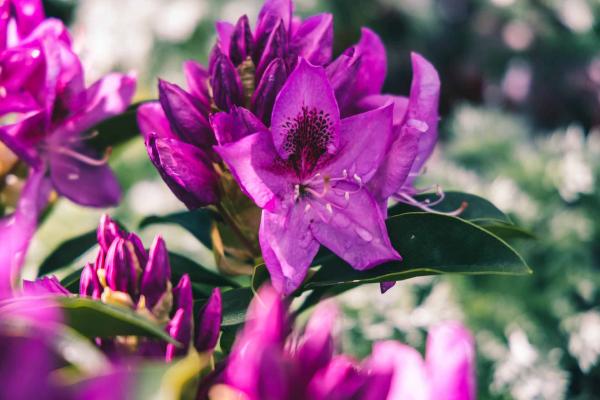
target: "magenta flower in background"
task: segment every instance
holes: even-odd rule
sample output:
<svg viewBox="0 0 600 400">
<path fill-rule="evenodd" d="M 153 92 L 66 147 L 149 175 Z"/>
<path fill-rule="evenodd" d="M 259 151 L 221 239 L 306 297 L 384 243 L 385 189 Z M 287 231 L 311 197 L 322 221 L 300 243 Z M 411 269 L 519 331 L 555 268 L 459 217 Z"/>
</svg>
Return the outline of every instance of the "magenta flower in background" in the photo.
<svg viewBox="0 0 600 400">
<path fill-rule="evenodd" d="M 261 130 L 235 142 L 215 147 L 230 168 L 241 187 L 263 211 L 259 237 L 263 256 L 275 288 L 288 295 L 300 285 L 320 245 L 324 245 L 357 269 L 368 269 L 386 261 L 401 259 L 390 243 L 380 208 L 368 187 L 371 179 L 383 162 L 392 138 L 392 105 L 342 119 L 332 88 L 323 68 L 310 65 L 306 60 L 301 60 L 279 94 L 273 109 L 271 130 Z"/>
<path fill-rule="evenodd" d="M 287 306 L 276 291 L 266 285 L 260 290 L 250 306 L 245 326 L 238 335 L 222 372 L 212 379 L 212 387 L 206 391 L 210 399 L 242 399 L 246 400 L 287 399 L 336 400 L 353 399 L 365 399 L 466 400 L 475 399 L 475 372 L 473 339 L 468 331 L 458 323 L 445 323 L 433 329 L 428 336 L 426 360 L 413 348 L 394 341 L 379 342 L 374 345 L 373 353 L 361 363 L 344 354 L 335 354 L 335 340 L 333 332 L 338 309 L 331 303 L 325 302 L 317 307 L 302 333 L 292 330 L 293 321 L 287 311 Z"/>
<path fill-rule="evenodd" d="M 47 204 L 50 186 L 60 194 L 81 205 L 103 207 L 117 204 L 120 198 L 120 187 L 106 161 L 85 145 L 87 131 L 103 120 L 123 112 L 130 103 L 135 89 L 135 79 L 130 75 L 110 74 L 89 87 L 85 87 L 81 61 L 72 51 L 70 35 L 61 21 L 45 18 L 41 2 L 33 0 L 13 0 L 0 3 L 0 117 L 7 116 L 8 123 L 0 126 L 0 140 L 30 168 L 29 177 L 16 211 L 0 221 L 0 238 L 6 237 L 0 250 L 1 285 L 11 285 L 16 280 L 30 240 L 36 228 L 38 215 Z"/>
<path fill-rule="evenodd" d="M 242 331 L 238 334 L 230 355 L 225 361 L 224 371 L 215 379 L 217 383 L 208 390 L 210 399 L 237 398 L 246 400 L 305 399 L 319 400 L 332 399 L 384 399 L 390 387 L 393 370 L 381 368 L 373 369 L 367 368 L 345 355 L 334 355 L 334 345 L 333 329 L 337 313 L 336 307 L 331 303 L 323 303 L 316 309 L 302 333 L 292 331 L 292 320 L 279 294 L 271 288 L 264 286 L 250 306 L 246 323 Z"/>
</svg>

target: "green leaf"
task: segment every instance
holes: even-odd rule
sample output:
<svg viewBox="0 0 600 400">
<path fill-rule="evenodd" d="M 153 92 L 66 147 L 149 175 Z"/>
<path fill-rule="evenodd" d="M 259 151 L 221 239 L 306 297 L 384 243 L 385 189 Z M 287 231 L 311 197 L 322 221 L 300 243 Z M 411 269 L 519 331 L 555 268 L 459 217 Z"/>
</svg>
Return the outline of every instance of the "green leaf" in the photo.
<svg viewBox="0 0 600 400">
<path fill-rule="evenodd" d="M 97 241 L 96 230 L 93 230 L 67 240 L 59 245 L 42 263 L 38 271 L 38 276 L 46 275 L 69 265 L 95 245 Z"/>
<path fill-rule="evenodd" d="M 86 144 L 100 152 L 104 152 L 106 148 L 116 146 L 126 142 L 140 135 L 140 131 L 137 122 L 137 110 L 143 102 L 130 105 L 125 112 L 121 114 L 106 120 L 91 129 L 91 131 L 97 131 L 98 135 L 86 142 Z"/>
<path fill-rule="evenodd" d="M 50 300 L 41 307 L 58 308 L 65 318 L 65 324 L 81 334 L 89 338 L 102 337 L 128 336 L 130 335 L 148 337 L 164 340 L 171 343 L 178 344 L 165 332 L 164 327 L 142 316 L 127 308 L 109 305 L 89 298 L 80 297 L 52 296 Z M 0 309 L 7 309 L 20 300 L 28 301 L 27 296 L 20 299 L 14 299 L 0 304 Z M 39 303 L 34 304 L 39 308 Z"/>
<path fill-rule="evenodd" d="M 214 213 L 207 209 L 197 209 L 199 210 L 188 211 L 175 213 L 163 216 L 150 216 L 143 219 L 139 225 L 140 228 L 144 228 L 150 225 L 159 224 L 175 224 L 181 226 L 189 232 L 208 248 L 212 248 L 212 244 L 210 236 L 210 231 Z"/>
<path fill-rule="evenodd" d="M 444 193 L 445 197 L 439 204 L 430 207 L 434 210 L 445 213 L 451 212 L 456 210 L 466 203 L 466 208 L 457 216 L 461 218 L 473 222 L 480 220 L 494 220 L 509 224 L 513 224 L 510 218 L 490 202 L 482 197 L 467 193 L 450 191 Z M 421 209 L 404 203 L 398 203 L 389 209 L 388 213 L 389 217 L 402 214 L 422 211 Z M 437 193 L 428 193 L 415 196 L 415 200 L 422 202 L 428 201 L 433 202 L 438 198 Z"/>
<path fill-rule="evenodd" d="M 61 285 L 63 286 L 72 293 L 79 294 L 80 278 L 83 268 L 79 268 L 74 271 L 70 273 L 60 281 Z"/>
<path fill-rule="evenodd" d="M 246 313 L 248 307 L 253 297 L 253 290 L 249 287 L 244 287 L 230 290 L 222 293 L 222 297 L 223 317 L 222 326 L 229 326 L 241 324 L 245 321 Z"/>
<path fill-rule="evenodd" d="M 212 271 L 188 258 L 184 256 L 171 252 L 169 252 L 169 256 L 173 278 L 173 280 L 179 280 L 179 278 L 185 274 L 188 274 L 192 283 L 196 283 L 210 286 L 229 287 L 237 288 L 241 286 L 236 282 L 224 276 Z"/>
<path fill-rule="evenodd" d="M 478 225 L 486 230 L 503 239 L 503 240 L 522 239 L 528 239 L 526 240 L 536 239 L 535 234 L 521 227 L 515 225 L 502 223 L 495 221 L 486 221 L 482 220 L 477 222 Z"/>
<path fill-rule="evenodd" d="M 366 283 L 403 280 L 418 276 L 448 273 L 522 275 L 532 273 L 519 254 L 501 239 L 474 224 L 455 217 L 432 213 L 408 213 L 389 218 L 387 222 L 388 232 L 393 245 L 403 257 L 403 262 L 390 262 L 366 271 L 356 271 L 339 258 L 331 258 L 323 262 L 322 267 L 304 287 L 305 290 L 332 285 Z"/>
</svg>

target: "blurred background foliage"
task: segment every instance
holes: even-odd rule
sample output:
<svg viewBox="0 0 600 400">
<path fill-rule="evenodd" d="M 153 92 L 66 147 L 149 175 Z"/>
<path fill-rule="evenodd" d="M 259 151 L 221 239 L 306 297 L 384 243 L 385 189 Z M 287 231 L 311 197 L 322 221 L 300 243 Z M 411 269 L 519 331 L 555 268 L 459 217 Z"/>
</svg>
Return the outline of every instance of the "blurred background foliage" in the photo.
<svg viewBox="0 0 600 400">
<path fill-rule="evenodd" d="M 339 299 L 345 312 L 342 347 L 360 357 L 368 352 L 371 341 L 394 337 L 423 348 L 426 328 L 444 319 L 464 319 L 477 335 L 479 390 L 481 399 L 600 399 L 600 178 L 600 2 L 596 0 L 298 0 L 296 9 L 303 15 L 324 11 L 335 13 L 336 53 L 358 40 L 361 26 L 368 26 L 382 36 L 388 50 L 388 93 L 407 94 L 411 77 L 409 51 L 418 51 L 435 64 L 442 78 L 441 142 L 421 182 L 423 187 L 434 184 L 485 196 L 538 236 L 536 241 L 514 241 L 536 273 L 530 277 L 436 277 L 402 282 L 381 297 L 376 286 L 370 285 L 348 292 Z M 156 76 L 182 83 L 181 61 L 191 58 L 205 62 L 214 37 L 213 24 L 218 18 L 233 22 L 244 12 L 255 18 L 260 0 L 46 0 L 47 12 L 70 23 L 90 81 L 111 70 L 137 70 L 140 81 L 138 100 L 156 97 Z M 113 162 L 126 192 L 121 207 L 109 211 L 133 230 L 145 215 L 166 213 L 183 208 L 164 186 L 149 163 L 140 138 L 115 149 Z M 48 252 L 65 239 L 94 228 L 100 214 L 59 200 L 38 234 L 28 261 L 30 275 Z M 208 251 L 181 231 L 160 227 L 169 247 L 214 266 Z M 149 228 L 142 235 L 148 242 L 157 228 Z"/>
</svg>

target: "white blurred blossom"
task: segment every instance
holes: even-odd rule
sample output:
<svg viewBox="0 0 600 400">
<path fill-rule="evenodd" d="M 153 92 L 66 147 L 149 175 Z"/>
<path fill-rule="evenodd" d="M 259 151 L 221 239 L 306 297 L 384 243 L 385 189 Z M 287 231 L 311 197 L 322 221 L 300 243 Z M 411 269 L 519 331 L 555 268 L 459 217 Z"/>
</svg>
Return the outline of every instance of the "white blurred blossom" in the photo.
<svg viewBox="0 0 600 400">
<path fill-rule="evenodd" d="M 600 313 L 596 309 L 578 314 L 567 319 L 563 322 L 563 326 L 569 335 L 568 349 L 570 354 L 577 359 L 579 366 L 584 373 L 587 373 L 593 366 L 597 364 L 600 357 Z"/>
</svg>

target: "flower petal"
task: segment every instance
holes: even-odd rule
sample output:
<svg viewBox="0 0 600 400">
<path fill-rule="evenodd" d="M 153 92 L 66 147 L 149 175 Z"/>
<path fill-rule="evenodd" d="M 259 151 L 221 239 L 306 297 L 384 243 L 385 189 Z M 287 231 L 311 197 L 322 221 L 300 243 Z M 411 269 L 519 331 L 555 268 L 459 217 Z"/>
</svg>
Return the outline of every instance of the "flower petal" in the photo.
<svg viewBox="0 0 600 400">
<path fill-rule="evenodd" d="M 234 65 L 240 65 L 248 56 L 252 55 L 254 46 L 254 41 L 248 18 L 245 14 L 239 18 L 232 33 L 229 49 L 229 56 Z"/>
<path fill-rule="evenodd" d="M 215 29 L 217 33 L 217 43 L 222 53 L 228 56 L 229 54 L 229 50 L 231 41 L 231 37 L 235 28 L 233 24 L 225 21 L 217 21 L 215 25 Z"/>
<path fill-rule="evenodd" d="M 159 100 L 164 112 L 167 117 L 174 132 L 179 136 L 182 141 L 201 147 L 208 147 L 215 143 L 206 115 L 209 110 L 203 110 L 203 104 L 177 85 L 167 82 L 163 80 L 159 80 Z"/>
<path fill-rule="evenodd" d="M 171 275 L 171 270 L 169 261 L 169 257 L 165 243 L 161 236 L 157 236 L 151 246 L 149 252 L 149 257 L 142 275 L 140 293 L 145 296 L 148 309 L 152 309 L 156 304 L 167 289 L 167 283 L 170 279 Z"/>
<path fill-rule="evenodd" d="M 427 340 L 426 353 L 426 363 L 431 381 L 430 385 L 432 389 L 432 398 L 442 398 L 454 400 L 472 400 L 476 399 L 475 358 L 474 339 L 468 330 L 459 323 L 449 322 L 437 326 L 430 330 Z"/>
<path fill-rule="evenodd" d="M 146 143 L 147 150 L 151 160 L 170 189 L 190 210 L 216 203 L 218 198 L 217 178 L 210 162 L 200 148 L 177 140 L 157 137 L 153 134 Z"/>
<path fill-rule="evenodd" d="M 277 21 L 282 20 L 286 32 L 290 32 L 290 25 L 292 20 L 293 10 L 293 2 L 290 0 L 266 0 L 259 12 L 255 36 L 258 43 L 261 37 L 266 34 L 268 35 Z"/>
<path fill-rule="evenodd" d="M 45 16 L 44 9 L 41 0 L 22 0 L 18 1 L 12 1 L 13 8 L 16 16 L 18 32 L 21 37 L 26 37 L 31 32 L 44 20 Z"/>
<path fill-rule="evenodd" d="M 400 256 L 392 246 L 390 242 L 382 214 L 373 197 L 364 189 L 348 188 L 347 201 L 343 202 L 336 192 L 339 188 L 331 188 L 322 200 L 310 202 L 313 208 L 322 207 L 319 211 L 321 218 L 315 218 L 311 224 L 311 230 L 317 241 L 331 250 L 357 270 L 363 270 L 371 268 L 388 261 L 401 260 Z M 328 207 L 324 208 L 321 202 L 327 202 Z"/>
<path fill-rule="evenodd" d="M 275 58 L 268 66 L 262 76 L 251 101 L 252 107 L 256 116 L 269 126 L 271 122 L 271 115 L 276 97 L 283 86 L 287 78 L 287 69 L 284 61 L 280 58 Z"/>
<path fill-rule="evenodd" d="M 46 178 L 44 169 L 37 171 L 32 171 L 22 192 L 15 212 L 0 219 L 0 254 L 0 298 L 10 297 L 12 290 L 12 285 L 18 278 L 31 239 L 36 231 L 37 223 L 40 213 L 47 203 L 50 190 L 50 185 Z"/>
<path fill-rule="evenodd" d="M 221 146 L 214 146 L 216 150 L 230 168 L 242 190 L 261 208 L 272 211 L 278 208 L 281 200 L 285 195 L 293 191 L 292 185 L 289 181 L 286 169 L 275 162 L 277 155 L 272 143 L 270 132 L 263 131 L 245 137 L 236 142 Z"/>
<path fill-rule="evenodd" d="M 214 288 L 209 298 L 206 303 L 199 312 L 197 320 L 195 344 L 197 351 L 201 352 L 212 351 L 217 345 L 220 332 L 220 328 L 222 320 L 222 302 L 220 288 Z"/>
<path fill-rule="evenodd" d="M 99 165 L 60 151 L 53 151 L 48 155 L 50 175 L 53 184 L 57 192 L 77 204 L 93 207 L 105 207 L 118 205 L 121 197 L 121 189 L 118 181 L 108 164 Z M 78 143 L 69 149 L 70 153 L 79 154 L 84 157 L 92 159 L 98 158 L 95 153 Z"/>
<path fill-rule="evenodd" d="M 368 184 L 369 189 L 377 201 L 384 202 L 392 195 L 400 190 L 407 182 L 418 151 L 419 138 L 422 133 L 418 130 L 410 126 L 401 126 L 395 130 L 400 132 L 399 136 L 393 142 L 381 166 L 375 175 Z"/>
<path fill-rule="evenodd" d="M 275 26 L 268 38 L 266 42 L 260 58 L 256 67 L 256 76 L 257 80 L 260 80 L 269 64 L 276 58 L 284 58 L 288 44 L 288 35 L 281 20 Z"/>
<path fill-rule="evenodd" d="M 309 228 L 310 218 L 304 211 L 304 203 L 294 204 L 280 213 L 273 213 L 263 210 L 262 218 L 259 233 L 259 240 L 265 264 L 270 273 L 271 280 L 275 289 L 286 296 L 293 293 L 300 285 L 304 279 L 312 261 L 317 253 L 320 245 L 315 239 Z"/>
<path fill-rule="evenodd" d="M 242 84 L 238 72 L 227 56 L 222 53 L 216 53 L 211 70 L 210 83 L 213 93 L 213 99 L 215 104 L 220 110 L 229 111 L 233 105 L 242 105 Z"/>
<path fill-rule="evenodd" d="M 306 385 L 319 370 L 327 366 L 332 358 L 334 349 L 333 332 L 338 313 L 337 307 L 331 302 L 322 302 L 316 309 L 312 315 L 300 340 L 295 356 L 300 367 L 303 381 L 298 384 Z"/>
<path fill-rule="evenodd" d="M 343 355 L 338 355 L 333 357 L 330 363 L 316 374 L 309 384 L 307 391 L 310 399 L 318 400 L 341 399 L 357 399 L 356 395 L 365 381 L 365 377 L 361 375 L 359 367 L 350 357 Z"/>
<path fill-rule="evenodd" d="M 297 67 L 291 74 L 277 97 L 273 108 L 271 129 L 273 136 L 273 142 L 278 153 L 283 159 L 287 159 L 293 154 L 294 150 L 287 147 L 285 143 L 292 139 L 291 135 L 298 135 L 303 133 L 294 128 L 294 123 L 298 124 L 298 118 L 304 116 L 307 121 L 302 120 L 308 125 L 322 121 L 314 121 L 308 117 L 308 113 L 314 112 L 318 115 L 324 116 L 330 125 L 321 132 L 316 132 L 324 137 L 312 138 L 324 146 L 329 154 L 335 153 L 339 146 L 339 135 L 340 115 L 333 89 L 327 79 L 326 73 L 323 68 L 314 66 L 301 59 Z"/>
<path fill-rule="evenodd" d="M 333 36 L 333 16 L 329 13 L 312 16 L 303 21 L 294 35 L 290 44 L 290 50 L 293 55 L 302 57 L 312 64 L 317 65 L 324 65 L 330 61 L 332 56 Z M 295 62 L 297 60 L 290 60 Z"/>
<path fill-rule="evenodd" d="M 439 118 L 438 109 L 440 90 L 440 81 L 439 76 L 433 65 L 420 55 L 412 52 L 411 57 L 414 75 L 411 86 L 410 98 L 406 115 L 406 123 L 418 129 L 421 133 L 418 146 L 418 154 L 412 167 L 411 172 L 420 173 L 423 166 L 433 151 L 437 141 L 438 133 L 437 129 Z M 414 178 L 409 178 L 410 185 Z"/>
<path fill-rule="evenodd" d="M 385 80 L 387 68 L 387 60 L 385 48 L 379 36 L 368 28 L 362 28 L 360 40 L 355 47 L 355 51 L 354 56 L 360 58 L 360 67 L 357 73 L 357 80 L 355 81 L 354 94 L 355 98 L 360 98 L 367 95 L 380 93 Z"/>
<path fill-rule="evenodd" d="M 393 123 L 394 127 L 399 126 L 404 120 L 408 106 L 409 100 L 408 98 L 401 96 L 382 94 L 376 94 L 363 97 L 358 104 L 358 108 L 364 112 L 370 110 L 382 107 L 389 104 L 393 104 Z"/>
<path fill-rule="evenodd" d="M 362 184 L 367 183 L 378 169 L 383 161 L 392 139 L 392 105 L 384 107 L 343 119 L 340 125 L 340 147 L 338 153 L 322 168 L 321 173 L 333 177 L 340 177 L 344 175 L 344 170 L 348 176 L 359 177 Z"/>
<path fill-rule="evenodd" d="M 137 122 L 143 137 L 146 141 L 153 134 L 160 138 L 167 138 L 180 140 L 178 135 L 173 132 L 162 107 L 158 101 L 153 101 L 141 105 L 137 111 Z"/>
<path fill-rule="evenodd" d="M 188 60 L 183 63 L 183 68 L 188 88 L 191 94 L 200 100 L 205 106 L 210 107 L 210 96 L 208 92 L 208 81 L 209 77 L 208 70 L 201 64 L 193 60 Z"/>
<path fill-rule="evenodd" d="M 67 296 L 71 294 L 66 288 L 61 285 L 56 276 L 52 275 L 36 279 L 35 281 L 23 280 L 23 286 L 22 293 L 26 296 L 35 296 L 54 295 Z"/>
<path fill-rule="evenodd" d="M 423 359 L 417 350 L 411 347 L 395 341 L 385 341 L 374 344 L 372 355 L 366 364 L 372 369 L 393 369 L 393 374 L 392 383 L 386 400 L 406 399 L 417 400 L 428 400 L 436 398 L 430 395 L 431 386 L 428 380 L 427 371 Z M 445 393 L 441 398 L 447 398 Z"/>
<path fill-rule="evenodd" d="M 135 91 L 136 81 L 135 76 L 115 73 L 112 73 L 99 80 L 86 90 L 86 104 L 84 109 L 69 118 L 58 128 L 60 133 L 56 132 L 53 136 L 62 137 L 83 133 L 105 119 L 115 116 L 124 112 L 131 102 Z"/>
<path fill-rule="evenodd" d="M 264 125 L 255 115 L 245 108 L 234 106 L 229 113 L 223 112 L 211 115 L 211 126 L 218 143 L 222 145 L 229 143 L 235 142 L 251 134 L 261 131 L 266 131 L 267 129 Z"/>
<path fill-rule="evenodd" d="M 31 166 L 36 167 L 40 167 L 42 162 L 37 146 L 44 138 L 45 134 L 44 129 L 44 123 L 45 115 L 43 111 L 28 114 L 25 118 L 14 124 L 2 126 L 0 126 L 0 140 L 13 152 L 21 159 Z"/>
</svg>

